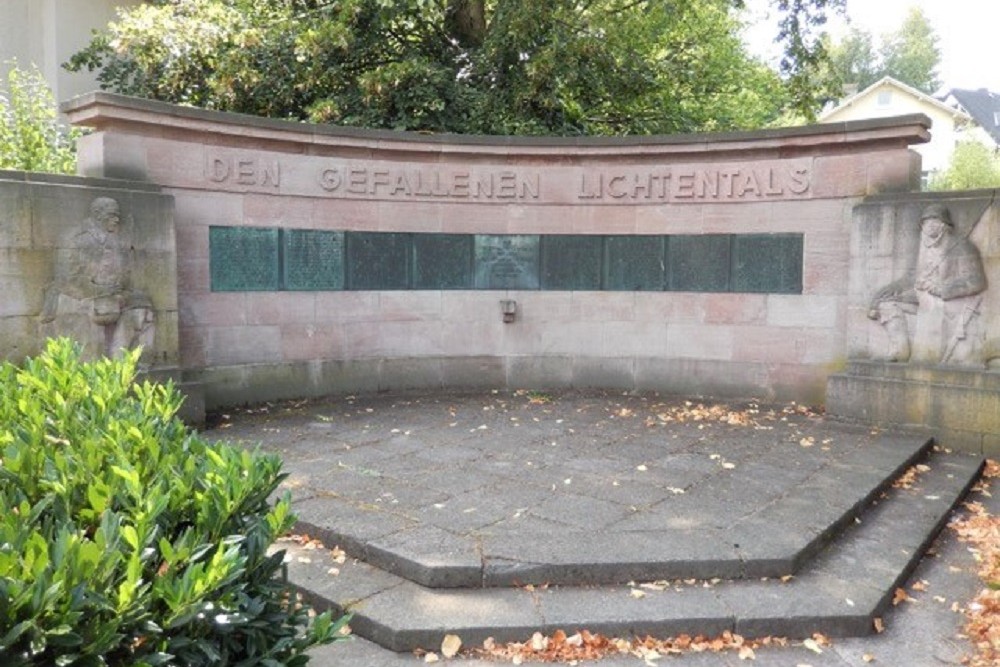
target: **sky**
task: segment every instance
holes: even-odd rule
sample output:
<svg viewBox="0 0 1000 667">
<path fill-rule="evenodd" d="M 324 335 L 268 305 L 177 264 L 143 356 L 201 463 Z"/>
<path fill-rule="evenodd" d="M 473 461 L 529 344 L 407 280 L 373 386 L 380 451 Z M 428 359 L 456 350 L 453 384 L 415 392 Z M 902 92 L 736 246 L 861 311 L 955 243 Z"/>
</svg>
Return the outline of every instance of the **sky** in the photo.
<svg viewBox="0 0 1000 667">
<path fill-rule="evenodd" d="M 881 34 L 897 31 L 910 7 L 921 8 L 939 38 L 938 44 L 941 54 L 941 62 L 937 73 L 945 88 L 986 88 L 1000 93 L 1000 0 L 847 0 L 847 15 L 852 25 L 870 32 L 878 45 Z M 768 16 L 768 0 L 750 0 L 751 13 L 759 22 L 747 31 L 747 40 L 752 51 L 765 56 L 773 53 L 770 43 L 777 31 L 773 18 Z M 835 38 L 843 35 L 846 31 L 844 24 L 839 21 L 828 26 Z"/>
</svg>

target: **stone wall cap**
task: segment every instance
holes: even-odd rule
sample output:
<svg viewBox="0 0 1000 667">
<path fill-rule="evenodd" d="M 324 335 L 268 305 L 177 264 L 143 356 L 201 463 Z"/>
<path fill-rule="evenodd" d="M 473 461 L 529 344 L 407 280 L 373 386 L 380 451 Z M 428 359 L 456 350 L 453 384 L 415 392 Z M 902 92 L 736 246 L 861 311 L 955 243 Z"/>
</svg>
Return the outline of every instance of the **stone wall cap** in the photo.
<svg viewBox="0 0 1000 667">
<path fill-rule="evenodd" d="M 570 149 L 577 155 L 708 153 L 725 150 L 779 149 L 791 146 L 802 148 L 821 145 L 889 142 L 904 146 L 929 141 L 930 118 L 921 114 L 802 126 L 745 131 L 614 137 L 596 136 L 576 137 L 477 135 L 384 130 L 309 123 L 210 110 L 104 92 L 91 92 L 61 104 L 61 110 L 76 125 L 148 135 L 160 135 L 167 129 L 214 135 L 234 135 L 281 142 L 358 148 L 375 151 L 527 154 L 542 155 Z"/>
<path fill-rule="evenodd" d="M 130 180 L 89 177 L 63 174 L 0 169 L 0 181 L 11 181 L 43 185 L 57 185 L 146 192 L 153 193 L 162 193 L 162 188 L 158 185 L 151 183 Z"/>
</svg>

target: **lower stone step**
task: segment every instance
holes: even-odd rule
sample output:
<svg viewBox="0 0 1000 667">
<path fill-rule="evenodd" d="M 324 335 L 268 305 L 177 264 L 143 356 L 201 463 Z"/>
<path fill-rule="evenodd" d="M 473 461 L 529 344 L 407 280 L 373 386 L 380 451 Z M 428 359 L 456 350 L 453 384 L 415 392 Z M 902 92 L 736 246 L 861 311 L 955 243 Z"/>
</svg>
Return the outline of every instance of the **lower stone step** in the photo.
<svg viewBox="0 0 1000 667">
<path fill-rule="evenodd" d="M 874 620 L 890 606 L 896 588 L 901 586 L 982 469 L 982 459 L 965 455 L 936 453 L 909 489 L 890 489 L 876 505 L 788 582 L 777 579 L 683 583 L 648 582 L 631 585 L 444 590 L 429 589 L 360 561 L 336 562 L 327 549 L 288 543 L 289 578 L 315 605 L 352 612 L 354 632 L 391 650 L 438 649 L 445 634 L 457 634 L 467 646 L 480 644 L 489 636 L 500 642 L 527 640 L 536 630 L 548 635 L 560 628 L 570 634 L 581 629 L 611 636 L 653 635 L 661 638 L 683 634 L 715 636 L 727 630 L 749 637 L 773 636 L 806 637 L 817 631 L 831 637 L 864 635 L 872 632 Z"/>
</svg>

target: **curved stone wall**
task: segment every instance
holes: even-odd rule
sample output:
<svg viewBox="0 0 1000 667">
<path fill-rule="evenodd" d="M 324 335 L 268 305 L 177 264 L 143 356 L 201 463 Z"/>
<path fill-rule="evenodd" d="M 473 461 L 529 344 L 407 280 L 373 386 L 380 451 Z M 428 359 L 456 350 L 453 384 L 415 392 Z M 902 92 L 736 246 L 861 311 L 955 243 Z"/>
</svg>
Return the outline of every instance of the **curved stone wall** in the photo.
<svg viewBox="0 0 1000 667">
<path fill-rule="evenodd" d="M 438 136 L 357 130 L 251 118 L 96 93 L 63 106 L 73 123 L 95 128 L 80 144 L 83 175 L 151 181 L 175 198 L 180 358 L 186 377 L 204 380 L 208 405 L 333 392 L 449 386 L 550 388 L 592 386 L 822 401 L 827 375 L 845 364 L 851 210 L 867 194 L 911 190 L 918 182 L 919 160 L 907 146 L 928 140 L 928 119 L 918 116 L 747 133 L 616 139 L 556 139 Z"/>
</svg>

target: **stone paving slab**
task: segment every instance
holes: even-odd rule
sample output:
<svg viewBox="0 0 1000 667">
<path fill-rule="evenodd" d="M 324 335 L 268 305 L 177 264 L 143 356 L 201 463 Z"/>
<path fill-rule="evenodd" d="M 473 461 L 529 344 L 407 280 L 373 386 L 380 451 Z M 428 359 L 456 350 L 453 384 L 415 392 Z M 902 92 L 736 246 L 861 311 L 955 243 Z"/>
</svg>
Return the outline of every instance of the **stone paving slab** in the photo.
<svg viewBox="0 0 1000 667">
<path fill-rule="evenodd" d="M 623 583 L 642 570 L 658 578 L 774 576 L 791 573 L 868 504 L 885 482 L 925 453 L 926 440 L 871 432 L 863 427 L 830 423 L 798 406 L 765 407 L 751 402 L 730 406 L 602 392 L 547 395 L 530 392 L 350 397 L 264 408 L 219 430 L 220 435 L 251 440 L 263 430 L 267 447 L 283 454 L 302 530 L 427 586 L 455 587 L 555 583 Z M 622 545 L 617 557 L 608 556 L 610 545 Z"/>
</svg>

